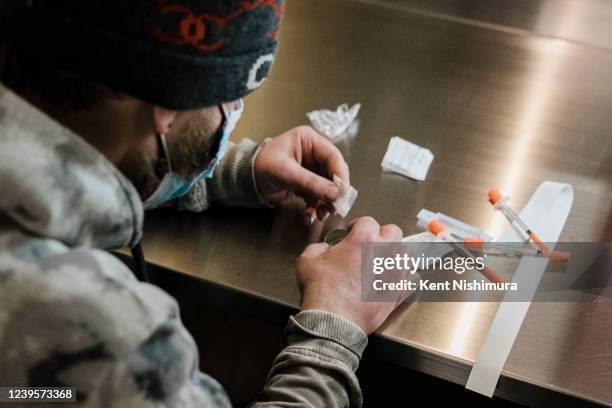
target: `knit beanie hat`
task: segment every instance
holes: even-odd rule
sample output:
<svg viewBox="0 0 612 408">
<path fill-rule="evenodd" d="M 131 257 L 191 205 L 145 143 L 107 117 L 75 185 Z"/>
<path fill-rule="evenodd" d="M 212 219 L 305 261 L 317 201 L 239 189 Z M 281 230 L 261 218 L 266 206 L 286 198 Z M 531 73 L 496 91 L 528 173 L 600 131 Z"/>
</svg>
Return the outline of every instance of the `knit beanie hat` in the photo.
<svg viewBox="0 0 612 408">
<path fill-rule="evenodd" d="M 284 0 L 39 0 L 32 0 L 26 9 L 25 23 L 18 30 L 16 40 L 21 43 L 20 48 L 47 66 L 65 70 L 85 79 L 100 83 L 143 100 L 169 109 L 184 110 L 199 108 L 241 98 L 261 85 L 270 71 L 278 43 L 278 31 Z"/>
</svg>

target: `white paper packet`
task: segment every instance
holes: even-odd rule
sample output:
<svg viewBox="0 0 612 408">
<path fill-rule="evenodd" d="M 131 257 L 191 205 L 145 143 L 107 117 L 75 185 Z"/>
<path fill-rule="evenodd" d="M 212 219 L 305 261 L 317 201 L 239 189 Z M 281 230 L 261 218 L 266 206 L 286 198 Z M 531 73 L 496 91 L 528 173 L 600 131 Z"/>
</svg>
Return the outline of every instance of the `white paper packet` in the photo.
<svg viewBox="0 0 612 408">
<path fill-rule="evenodd" d="M 333 182 L 337 185 L 340 190 L 340 197 L 332 203 L 337 213 L 344 217 L 348 214 L 357 198 L 358 194 L 357 190 L 350 185 L 345 183 L 341 178 L 334 174 L 333 178 Z"/>
<path fill-rule="evenodd" d="M 430 150 L 422 147 L 394 135 L 390 141 L 385 155 L 381 163 L 382 171 L 393 172 L 421 181 L 425 180 L 427 174 L 430 166 L 433 160 L 434 156 Z"/>
</svg>

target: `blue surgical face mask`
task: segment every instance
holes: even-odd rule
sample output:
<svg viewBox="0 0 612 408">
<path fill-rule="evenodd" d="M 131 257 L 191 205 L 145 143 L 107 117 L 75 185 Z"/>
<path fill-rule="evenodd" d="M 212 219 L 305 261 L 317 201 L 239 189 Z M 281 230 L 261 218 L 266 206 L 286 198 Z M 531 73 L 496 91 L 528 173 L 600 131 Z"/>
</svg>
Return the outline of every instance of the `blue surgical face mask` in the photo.
<svg viewBox="0 0 612 408">
<path fill-rule="evenodd" d="M 217 152 L 212 161 L 204 171 L 192 177 L 185 178 L 177 174 L 172 170 L 165 135 L 158 135 L 159 145 L 167 163 L 168 170 L 157 188 L 150 197 L 144 201 L 144 208 L 149 209 L 158 207 L 164 203 L 188 194 L 195 184 L 202 178 L 212 178 L 215 169 L 218 164 L 224 155 L 229 145 L 231 132 L 233 131 L 243 111 L 243 101 L 239 100 L 238 105 L 233 111 L 228 114 L 223 105 L 219 105 L 223 116 L 222 128 L 220 129 L 221 135 L 216 135 Z"/>
</svg>

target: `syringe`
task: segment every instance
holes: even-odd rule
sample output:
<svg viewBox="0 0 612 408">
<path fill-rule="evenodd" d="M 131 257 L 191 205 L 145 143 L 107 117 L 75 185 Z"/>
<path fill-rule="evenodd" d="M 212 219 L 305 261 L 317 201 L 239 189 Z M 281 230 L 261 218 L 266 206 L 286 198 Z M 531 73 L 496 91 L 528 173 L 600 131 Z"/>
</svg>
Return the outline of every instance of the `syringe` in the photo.
<svg viewBox="0 0 612 408">
<path fill-rule="evenodd" d="M 429 221 L 428 227 L 429 231 L 453 247 L 453 249 L 465 257 L 472 258 L 476 258 L 470 251 L 463 247 L 460 243 L 455 241 L 440 221 L 436 220 Z M 483 270 L 478 270 L 490 281 L 496 283 L 502 283 L 506 281 L 494 272 L 491 268 L 484 266 Z"/>
<path fill-rule="evenodd" d="M 469 250 L 481 252 L 492 255 L 521 256 L 543 256 L 542 251 L 536 248 L 530 247 L 526 247 L 521 243 L 511 243 L 487 242 L 481 239 L 474 237 L 466 237 L 464 240 L 464 247 Z"/>
<path fill-rule="evenodd" d="M 552 259 L 562 261 L 569 261 L 569 255 L 567 252 L 555 251 L 551 251 L 540 239 L 522 220 L 507 203 L 509 197 L 504 197 L 498 189 L 494 187 L 488 193 L 488 200 L 493 205 L 495 210 L 500 210 L 511 224 L 516 224 L 525 235 L 534 242 L 541 251 L 543 255 Z"/>
</svg>

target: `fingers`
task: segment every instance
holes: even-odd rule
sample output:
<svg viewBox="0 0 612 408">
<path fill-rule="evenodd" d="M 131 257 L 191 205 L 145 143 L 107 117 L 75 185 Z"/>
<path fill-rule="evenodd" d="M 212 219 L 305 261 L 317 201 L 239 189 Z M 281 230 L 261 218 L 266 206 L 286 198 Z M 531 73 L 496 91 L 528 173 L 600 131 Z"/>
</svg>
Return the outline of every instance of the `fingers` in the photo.
<svg viewBox="0 0 612 408">
<path fill-rule="evenodd" d="M 309 206 L 305 208 L 304 217 L 304 225 L 308 226 L 312 224 L 315 220 L 317 218 L 316 209 L 313 207 Z"/>
<path fill-rule="evenodd" d="M 330 203 L 339 198 L 340 190 L 332 180 L 333 175 L 336 175 L 345 182 L 350 183 L 349 171 L 340 151 L 329 141 L 307 126 L 302 126 L 293 129 L 268 143 L 262 150 L 256 162 L 256 177 L 263 196 L 278 193 L 278 189 L 291 190 L 308 201 Z M 272 177 L 273 183 L 260 175 L 269 173 Z M 324 218 L 325 214 L 321 209 L 320 216 Z"/>
<path fill-rule="evenodd" d="M 311 206 L 307 206 L 305 210 L 304 217 L 304 225 L 310 225 L 317 219 L 323 221 L 331 214 L 335 211 L 332 206 L 331 208 L 326 204 L 320 201 L 315 207 Z"/>
<path fill-rule="evenodd" d="M 302 197 L 306 203 L 306 207 L 304 217 L 304 221 L 305 225 L 310 225 L 317 219 L 323 221 L 331 214 L 335 212 L 333 205 L 327 202 L 321 201 L 307 195 Z"/>
<path fill-rule="evenodd" d="M 361 242 L 365 241 L 368 242 L 384 241 L 389 242 L 399 242 L 403 237 L 403 232 L 397 225 L 391 224 L 380 226 L 374 218 L 366 216 L 352 220 L 348 225 L 349 232 L 348 236 Z"/>
<path fill-rule="evenodd" d="M 303 198 L 305 202 L 306 206 L 304 214 L 304 224 L 306 225 L 310 225 L 314 222 L 317 217 L 316 208 L 317 206 L 319 201 L 310 197 L 303 197 Z"/>
<path fill-rule="evenodd" d="M 290 159 L 286 158 L 282 166 L 282 170 L 278 177 L 290 188 L 294 190 L 300 195 L 324 201 L 333 201 L 337 199 L 340 193 L 338 187 L 330 180 L 314 173 L 303 167 L 297 162 Z"/>
<path fill-rule="evenodd" d="M 311 225 L 317 218 L 322 221 L 326 219 L 328 215 L 333 214 L 335 210 L 332 204 L 319 200 L 313 198 L 309 196 L 302 196 L 306 204 L 305 215 L 305 225 Z"/>
<path fill-rule="evenodd" d="M 304 160 L 312 163 L 317 168 L 325 169 L 330 178 L 335 174 L 345 182 L 350 184 L 350 178 L 349 169 L 339 149 L 335 146 L 327 139 L 320 135 L 310 127 L 306 126 L 297 128 L 300 133 L 300 138 L 302 142 L 303 150 Z"/>
<path fill-rule="evenodd" d="M 329 214 L 331 214 L 335 213 L 335 208 L 331 204 L 323 202 L 319 202 L 319 203 L 316 208 L 317 217 L 322 221 L 326 219 Z"/>
<path fill-rule="evenodd" d="M 401 229 L 396 225 L 392 224 L 383 225 L 380 229 L 380 235 L 383 241 L 396 242 L 400 242 L 403 237 L 403 233 Z"/>
<path fill-rule="evenodd" d="M 349 233 L 347 236 L 348 239 L 355 240 L 358 242 L 376 242 L 380 240 L 379 234 L 380 232 L 380 226 L 374 218 L 367 216 L 364 217 L 361 217 L 354 220 L 349 223 Z"/>
<path fill-rule="evenodd" d="M 314 243 L 307 246 L 298 259 L 312 259 L 316 258 L 322 254 L 329 249 L 329 245 L 326 243 Z"/>
</svg>

